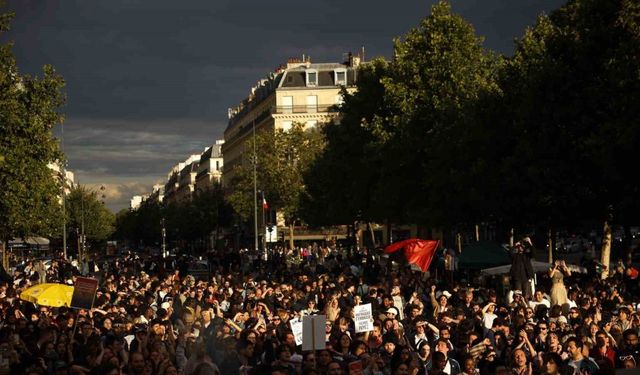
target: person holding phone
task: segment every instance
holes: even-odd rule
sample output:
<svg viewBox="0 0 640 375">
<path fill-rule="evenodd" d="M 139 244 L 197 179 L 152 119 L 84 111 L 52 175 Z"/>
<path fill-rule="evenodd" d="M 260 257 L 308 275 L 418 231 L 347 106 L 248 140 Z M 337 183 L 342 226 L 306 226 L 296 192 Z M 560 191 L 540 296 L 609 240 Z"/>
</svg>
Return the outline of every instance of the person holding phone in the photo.
<svg viewBox="0 0 640 375">
<path fill-rule="evenodd" d="M 550 292 L 551 304 L 553 306 L 558 305 L 563 306 L 569 302 L 566 288 L 564 284 L 564 276 L 571 276 L 571 272 L 563 260 L 556 260 L 553 266 L 549 272 L 549 276 L 552 281 L 552 287 Z"/>
</svg>

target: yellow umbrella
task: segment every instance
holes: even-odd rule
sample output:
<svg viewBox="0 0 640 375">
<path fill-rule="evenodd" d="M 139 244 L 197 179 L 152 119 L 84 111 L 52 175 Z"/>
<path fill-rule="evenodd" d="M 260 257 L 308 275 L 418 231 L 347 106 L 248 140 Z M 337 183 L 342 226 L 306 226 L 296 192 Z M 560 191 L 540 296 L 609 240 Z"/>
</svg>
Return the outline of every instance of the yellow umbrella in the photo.
<svg viewBox="0 0 640 375">
<path fill-rule="evenodd" d="M 70 306 L 73 293 L 75 287 L 69 285 L 54 283 L 44 283 L 35 285 L 23 291 L 20 295 L 20 299 L 40 305 L 53 307 Z"/>
</svg>

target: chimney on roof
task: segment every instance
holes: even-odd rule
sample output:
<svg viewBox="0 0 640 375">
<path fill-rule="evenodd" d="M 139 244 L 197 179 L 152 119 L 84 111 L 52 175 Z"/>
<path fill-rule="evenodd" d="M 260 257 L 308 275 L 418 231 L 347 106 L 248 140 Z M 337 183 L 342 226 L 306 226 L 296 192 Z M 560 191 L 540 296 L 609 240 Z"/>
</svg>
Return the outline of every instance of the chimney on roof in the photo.
<svg viewBox="0 0 640 375">
<path fill-rule="evenodd" d="M 289 58 L 286 65 L 286 69 L 290 69 L 300 67 L 302 66 L 309 67 L 310 63 L 310 57 L 306 56 L 303 55 L 303 59 L 306 58 L 306 61 L 301 61 L 300 59 L 296 58 Z"/>
<path fill-rule="evenodd" d="M 350 67 L 357 68 L 360 64 L 361 59 L 360 58 L 359 56 L 354 56 L 350 51 L 347 55 L 347 59 L 346 57 L 344 64 Z"/>
</svg>

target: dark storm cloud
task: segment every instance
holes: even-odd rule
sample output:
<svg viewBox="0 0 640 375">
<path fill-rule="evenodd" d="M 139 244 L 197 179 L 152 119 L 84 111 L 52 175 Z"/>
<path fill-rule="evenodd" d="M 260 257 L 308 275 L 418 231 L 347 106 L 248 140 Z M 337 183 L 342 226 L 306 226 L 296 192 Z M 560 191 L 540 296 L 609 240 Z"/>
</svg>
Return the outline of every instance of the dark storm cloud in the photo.
<svg viewBox="0 0 640 375">
<path fill-rule="evenodd" d="M 104 182 L 120 187 L 120 198 L 109 201 L 111 208 L 120 207 L 126 193 L 141 190 L 139 184 L 162 180 L 171 166 L 221 137 L 225 126 L 227 108 L 241 101 L 255 82 L 290 57 L 311 56 L 314 61 L 338 61 L 344 52 L 357 51 L 365 45 L 367 57 L 391 55 L 393 38 L 405 33 L 427 14 L 433 1 L 365 1 L 321 0 L 305 3 L 295 1 L 231 0 L 112 0 L 108 1 L 56 0 L 8 0 L 8 8 L 18 13 L 12 30 L 3 40 L 15 40 L 14 50 L 23 73 L 38 73 L 43 64 L 52 64 L 67 81 L 68 104 L 66 108 L 65 145 L 70 164 L 81 181 Z M 508 55 L 513 49 L 513 39 L 521 35 L 525 27 L 534 23 L 538 13 L 558 7 L 562 2 L 555 0 L 521 0 L 515 1 L 479 0 L 452 1 L 453 8 L 473 24 L 478 34 L 486 37 L 486 47 Z"/>
<path fill-rule="evenodd" d="M 200 153 L 213 142 L 213 125 L 196 119 L 142 120 L 82 119 L 71 119 L 64 124 L 64 148 L 69 160 L 69 167 L 77 173 L 83 174 L 99 170 L 108 175 L 118 175 L 124 177 L 134 177 L 147 174 L 156 176 L 165 175 L 170 167 L 193 153 Z"/>
</svg>

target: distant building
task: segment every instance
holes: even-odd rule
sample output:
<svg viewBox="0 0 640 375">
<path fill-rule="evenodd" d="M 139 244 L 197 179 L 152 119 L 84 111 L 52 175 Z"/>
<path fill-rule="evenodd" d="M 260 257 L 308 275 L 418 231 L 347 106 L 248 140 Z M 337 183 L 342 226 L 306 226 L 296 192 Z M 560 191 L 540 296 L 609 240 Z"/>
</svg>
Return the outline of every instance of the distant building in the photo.
<svg viewBox="0 0 640 375">
<path fill-rule="evenodd" d="M 152 192 L 149 196 L 148 200 L 154 200 L 160 203 L 164 202 L 164 192 L 165 186 L 161 184 L 154 184 L 152 188 Z"/>
<path fill-rule="evenodd" d="M 184 200 L 185 198 L 190 199 L 190 194 L 194 191 L 195 185 L 195 178 L 200 158 L 200 154 L 192 155 L 183 162 L 176 164 L 168 174 L 164 192 L 164 202 L 169 204 Z"/>
<path fill-rule="evenodd" d="M 221 183 L 223 163 L 222 150 L 222 145 L 224 144 L 224 140 L 216 140 L 214 144 L 206 149 L 201 155 L 196 176 L 196 191 L 205 191 L 211 188 L 216 183 Z"/>
<path fill-rule="evenodd" d="M 133 196 L 130 201 L 130 210 L 133 211 L 137 210 L 145 199 L 146 197 L 146 195 L 135 195 L 137 196 Z"/>
<path fill-rule="evenodd" d="M 223 182 L 226 187 L 234 176 L 234 168 L 242 164 L 246 141 L 252 136 L 253 132 L 270 131 L 277 129 L 287 130 L 295 123 L 301 123 L 310 128 L 330 121 L 338 116 L 338 107 L 343 101 L 341 91 L 344 86 L 349 91 L 354 91 L 360 58 L 349 54 L 342 63 L 311 63 L 310 59 L 290 59 L 288 63 L 258 82 L 251 90 L 251 94 L 236 107 L 228 110 L 228 125 L 224 133 L 224 141 L 222 152 L 224 160 L 223 175 Z"/>
</svg>

